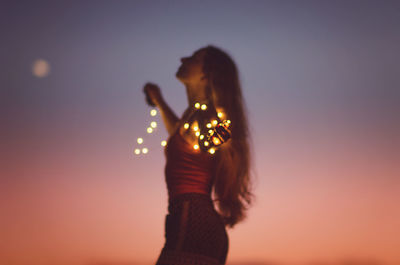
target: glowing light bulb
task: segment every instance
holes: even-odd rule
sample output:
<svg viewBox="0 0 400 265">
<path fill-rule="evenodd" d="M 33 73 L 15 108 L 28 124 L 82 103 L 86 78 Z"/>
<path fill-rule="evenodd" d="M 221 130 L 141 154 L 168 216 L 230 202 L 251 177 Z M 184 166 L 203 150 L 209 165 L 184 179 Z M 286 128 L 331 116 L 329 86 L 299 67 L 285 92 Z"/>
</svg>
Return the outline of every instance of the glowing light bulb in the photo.
<svg viewBox="0 0 400 265">
<path fill-rule="evenodd" d="M 136 155 L 139 155 L 141 153 L 140 149 L 137 149 L 137 147 L 134 151 Z"/>
<path fill-rule="evenodd" d="M 215 145 L 219 145 L 221 143 L 219 139 L 215 137 L 212 139 L 212 140 Z"/>
<path fill-rule="evenodd" d="M 204 137 L 204 135 L 200 135 L 200 136 L 201 141 Z"/>
<path fill-rule="evenodd" d="M 200 103 L 198 102 L 196 102 L 194 106 L 195 106 L 196 109 L 199 109 L 200 107 Z"/>
<path fill-rule="evenodd" d="M 217 120 L 213 120 L 212 122 L 214 126 L 218 124 L 218 121 Z"/>
<path fill-rule="evenodd" d="M 150 112 L 151 117 L 152 116 L 155 116 L 157 113 L 158 112 L 154 109 L 153 108 Z"/>
<path fill-rule="evenodd" d="M 218 112 L 217 115 L 219 118 L 222 118 L 223 114 L 222 112 Z"/>
<path fill-rule="evenodd" d="M 214 154 L 215 153 L 215 149 L 214 148 L 210 148 L 209 151 L 209 153 Z"/>
<path fill-rule="evenodd" d="M 194 126 L 193 129 L 194 131 L 198 131 L 199 130 L 198 126 Z"/>
<path fill-rule="evenodd" d="M 153 122 L 152 121 L 150 125 L 152 128 L 156 128 L 157 127 L 157 123 L 154 121 Z"/>
<path fill-rule="evenodd" d="M 195 145 L 192 147 L 196 150 L 199 149 L 199 145 L 195 144 L 197 145 Z"/>
<path fill-rule="evenodd" d="M 143 138 L 137 138 L 137 142 L 138 144 L 142 144 L 143 142 Z"/>
<path fill-rule="evenodd" d="M 142 148 L 142 153 L 144 154 L 148 153 L 148 148 Z"/>
<path fill-rule="evenodd" d="M 198 131 L 196 131 L 195 135 L 198 137 L 200 134 L 200 132 Z"/>
<path fill-rule="evenodd" d="M 211 123 L 207 123 L 206 126 L 207 128 L 211 128 L 212 126 L 212 124 Z"/>
<path fill-rule="evenodd" d="M 209 145 L 209 142 L 208 141 L 204 141 L 204 145 L 207 146 Z"/>
<path fill-rule="evenodd" d="M 153 128 L 149 127 L 147 129 L 147 133 L 152 133 L 153 132 Z"/>
<path fill-rule="evenodd" d="M 161 140 L 161 145 L 164 146 L 166 146 L 167 142 L 168 141 L 163 140 L 162 142 Z"/>
<path fill-rule="evenodd" d="M 232 122 L 229 120 L 225 121 L 229 124 Z"/>
<path fill-rule="evenodd" d="M 185 123 L 184 126 L 185 129 L 188 129 L 189 127 L 189 123 Z"/>
<path fill-rule="evenodd" d="M 208 132 L 210 134 L 212 134 L 213 130 L 210 129 Z"/>
<path fill-rule="evenodd" d="M 201 107 L 202 110 L 206 110 L 207 109 L 207 105 L 206 104 L 202 104 Z"/>
</svg>

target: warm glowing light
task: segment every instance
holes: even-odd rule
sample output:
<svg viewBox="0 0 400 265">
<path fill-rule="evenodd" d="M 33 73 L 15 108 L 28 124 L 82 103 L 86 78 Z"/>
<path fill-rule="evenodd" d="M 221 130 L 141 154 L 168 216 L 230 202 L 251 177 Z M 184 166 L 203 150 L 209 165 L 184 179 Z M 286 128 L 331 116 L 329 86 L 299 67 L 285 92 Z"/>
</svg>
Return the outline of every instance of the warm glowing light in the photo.
<svg viewBox="0 0 400 265">
<path fill-rule="evenodd" d="M 153 128 L 149 127 L 147 129 L 147 133 L 152 133 L 153 132 Z"/>
<path fill-rule="evenodd" d="M 150 125 L 152 128 L 156 128 L 157 127 L 157 123 L 154 121 L 153 122 L 152 121 Z"/>
<path fill-rule="evenodd" d="M 210 129 L 208 132 L 210 134 L 214 131 Z"/>
<path fill-rule="evenodd" d="M 210 148 L 209 151 L 209 153 L 214 154 L 215 153 L 215 149 L 214 148 Z"/>
<path fill-rule="evenodd" d="M 199 130 L 198 126 L 194 126 L 193 129 L 194 131 L 198 131 Z"/>
<path fill-rule="evenodd" d="M 204 137 L 204 135 L 200 135 L 200 136 L 201 141 Z"/>
<path fill-rule="evenodd" d="M 229 124 L 232 122 L 229 120 L 225 121 Z"/>
<path fill-rule="evenodd" d="M 137 142 L 138 144 L 142 144 L 143 142 L 143 138 L 137 138 Z"/>
<path fill-rule="evenodd" d="M 220 119 L 221 118 L 223 117 L 223 113 L 222 112 L 218 112 L 217 115 Z"/>
<path fill-rule="evenodd" d="M 189 123 L 185 123 L 184 126 L 185 129 L 188 129 L 189 127 Z"/>
<path fill-rule="evenodd" d="M 144 154 L 148 153 L 148 148 L 143 148 L 142 151 L 143 155 Z"/>
<path fill-rule="evenodd" d="M 196 150 L 199 149 L 199 145 L 195 144 L 197 145 L 195 145 L 192 147 Z"/>
<path fill-rule="evenodd" d="M 207 146 L 209 145 L 209 142 L 208 141 L 204 141 L 204 145 Z"/>
<path fill-rule="evenodd" d="M 196 109 L 199 109 L 200 107 L 200 103 L 196 102 L 194 106 L 195 106 Z"/>
<path fill-rule="evenodd" d="M 135 151 L 134 151 L 136 155 L 139 155 L 141 153 L 140 149 L 135 149 Z"/>
<path fill-rule="evenodd" d="M 207 105 L 206 104 L 202 104 L 201 107 L 202 110 L 206 110 L 207 109 Z"/>
<path fill-rule="evenodd" d="M 218 124 L 218 121 L 217 120 L 213 120 L 212 122 L 214 126 Z"/>
<path fill-rule="evenodd" d="M 199 137 L 200 133 L 199 131 L 196 131 L 195 135 L 198 137 Z"/>
<path fill-rule="evenodd" d="M 42 59 L 38 59 L 33 63 L 32 68 L 33 75 L 40 78 L 46 77 L 49 74 L 50 70 L 50 66 L 48 62 Z"/>
<path fill-rule="evenodd" d="M 150 115 L 153 116 L 155 116 L 157 114 L 157 110 L 153 109 L 150 111 Z"/>
<path fill-rule="evenodd" d="M 161 145 L 164 146 L 166 146 L 167 142 L 168 141 L 163 140 L 162 142 L 161 140 Z"/>
<path fill-rule="evenodd" d="M 219 145 L 221 143 L 219 139 L 215 137 L 212 139 L 212 140 L 215 145 Z"/>
<path fill-rule="evenodd" d="M 212 126 L 212 124 L 211 123 L 207 123 L 206 126 L 207 128 L 211 128 Z"/>
</svg>

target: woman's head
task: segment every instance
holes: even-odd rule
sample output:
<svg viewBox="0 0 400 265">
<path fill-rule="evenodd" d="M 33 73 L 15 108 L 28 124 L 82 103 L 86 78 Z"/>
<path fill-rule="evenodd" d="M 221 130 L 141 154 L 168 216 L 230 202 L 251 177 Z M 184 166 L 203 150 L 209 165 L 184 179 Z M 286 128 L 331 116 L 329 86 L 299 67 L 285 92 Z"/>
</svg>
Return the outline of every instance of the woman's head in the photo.
<svg viewBox="0 0 400 265">
<path fill-rule="evenodd" d="M 177 78 L 188 87 L 188 92 L 203 99 L 204 98 L 210 101 L 218 108 L 230 109 L 242 98 L 240 87 L 237 68 L 232 58 L 224 50 L 211 45 L 196 50 L 190 57 L 185 57 L 181 58 L 182 65 L 179 68 L 176 74 Z"/>
<path fill-rule="evenodd" d="M 220 213 L 224 217 L 226 224 L 232 227 L 238 222 L 245 218 L 246 204 L 251 205 L 253 195 L 250 190 L 250 167 L 251 162 L 250 157 L 249 134 L 245 104 L 242 96 L 237 67 L 233 60 L 226 52 L 212 45 L 209 45 L 198 50 L 190 58 L 182 58 L 182 65 L 178 71 L 177 76 L 183 83 L 190 84 L 198 91 L 204 88 L 204 93 L 207 99 L 214 105 L 215 109 L 220 110 L 224 113 L 223 119 L 228 119 L 232 121 L 231 128 L 231 138 L 227 143 L 222 145 L 216 155 L 214 192 Z"/>
<path fill-rule="evenodd" d="M 203 65 L 203 59 L 205 54 L 205 50 L 199 49 L 201 50 L 196 51 L 189 57 L 182 57 L 181 60 L 182 65 L 179 68 L 176 74 L 176 76 L 179 80 L 185 84 L 196 84 L 201 82 L 204 80 Z"/>
</svg>

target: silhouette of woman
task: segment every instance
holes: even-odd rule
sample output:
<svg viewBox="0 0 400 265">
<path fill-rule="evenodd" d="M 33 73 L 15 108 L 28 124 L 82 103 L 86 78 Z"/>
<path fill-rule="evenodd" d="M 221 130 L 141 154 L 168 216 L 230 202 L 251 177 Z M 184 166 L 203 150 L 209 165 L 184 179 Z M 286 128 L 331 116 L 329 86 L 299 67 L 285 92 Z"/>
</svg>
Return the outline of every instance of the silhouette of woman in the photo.
<svg viewBox="0 0 400 265">
<path fill-rule="evenodd" d="M 250 163 L 249 132 L 237 69 L 235 63 L 227 53 L 214 46 L 209 45 L 196 51 L 192 56 L 180 59 L 182 63 L 175 76 L 185 85 L 189 105 L 180 119 L 174 113 L 164 100 L 157 85 L 148 82 L 144 87 L 148 103 L 158 108 L 169 135 L 164 152 L 166 157 L 165 178 L 168 190 L 168 213 L 165 219 L 165 243 L 155 265 L 178 265 L 185 264 L 210 265 L 225 264 L 227 256 L 229 243 L 226 227 L 231 228 L 246 217 L 245 212 L 251 204 L 254 196 L 250 188 Z"/>
</svg>

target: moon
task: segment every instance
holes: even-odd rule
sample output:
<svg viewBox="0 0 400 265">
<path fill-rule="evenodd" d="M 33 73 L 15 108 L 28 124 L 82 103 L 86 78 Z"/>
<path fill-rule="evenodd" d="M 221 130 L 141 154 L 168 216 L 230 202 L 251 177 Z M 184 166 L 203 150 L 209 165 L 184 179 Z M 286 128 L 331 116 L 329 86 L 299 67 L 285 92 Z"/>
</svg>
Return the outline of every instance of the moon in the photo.
<svg viewBox="0 0 400 265">
<path fill-rule="evenodd" d="M 49 75 L 50 70 L 50 66 L 48 62 L 46 60 L 40 59 L 36 59 L 38 60 L 35 60 L 32 66 L 32 71 L 33 75 L 39 78 L 43 78 Z"/>
</svg>

